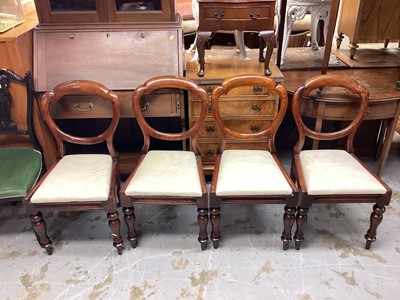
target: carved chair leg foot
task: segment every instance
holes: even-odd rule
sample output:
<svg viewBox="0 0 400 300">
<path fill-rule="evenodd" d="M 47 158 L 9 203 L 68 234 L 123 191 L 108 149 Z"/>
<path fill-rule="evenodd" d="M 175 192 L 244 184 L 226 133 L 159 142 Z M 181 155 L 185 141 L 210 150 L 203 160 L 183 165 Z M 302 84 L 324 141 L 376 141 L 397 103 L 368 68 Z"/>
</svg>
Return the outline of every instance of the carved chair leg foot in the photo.
<svg viewBox="0 0 400 300">
<path fill-rule="evenodd" d="M 37 212 L 37 214 L 30 217 L 31 223 L 36 236 L 38 242 L 41 247 L 45 249 L 50 256 L 53 252 L 52 242 L 48 236 L 47 233 L 46 227 L 46 223 L 41 212 Z"/>
<path fill-rule="evenodd" d="M 135 228 L 135 221 L 136 219 L 134 211 L 134 207 L 133 206 L 131 207 L 125 207 L 123 208 L 124 216 L 124 220 L 128 228 L 128 234 L 127 238 L 129 242 L 130 241 L 132 248 L 136 248 L 137 244 L 137 234 Z"/>
<path fill-rule="evenodd" d="M 123 244 L 123 240 L 120 233 L 120 227 L 121 227 L 119 218 L 119 214 L 116 210 L 115 212 L 109 213 L 107 215 L 109 227 L 111 229 L 113 240 L 113 246 L 117 248 L 117 251 L 120 256 L 122 254 Z"/>
<path fill-rule="evenodd" d="M 208 238 L 207 230 L 208 218 L 208 209 L 206 208 L 199 208 L 197 209 L 198 215 L 197 219 L 199 227 L 199 232 L 198 241 L 200 242 L 201 246 L 201 250 L 203 250 L 203 251 L 207 248 Z"/>
<path fill-rule="evenodd" d="M 307 222 L 308 217 L 307 216 L 309 210 L 307 206 L 306 208 L 301 207 L 297 207 L 297 213 L 296 217 L 297 229 L 294 236 L 295 244 L 295 249 L 298 250 L 300 249 L 301 245 L 304 240 L 304 228 Z"/>
<path fill-rule="evenodd" d="M 210 211 L 210 220 L 212 225 L 211 240 L 213 241 L 213 245 L 214 249 L 217 249 L 219 245 L 219 241 L 221 237 L 220 234 L 219 228 L 220 220 L 220 207 L 216 207 L 218 208 L 211 208 Z"/>
<path fill-rule="evenodd" d="M 386 210 L 384 206 L 378 206 L 376 203 L 373 207 L 373 211 L 370 216 L 370 227 L 365 235 L 366 242 L 365 249 L 370 249 L 371 244 L 376 241 L 377 229 L 383 219 L 383 215 L 385 211 Z"/>
<path fill-rule="evenodd" d="M 296 209 L 295 207 L 291 207 L 285 206 L 284 211 L 285 209 L 285 212 L 283 216 L 284 230 L 282 234 L 281 239 L 283 243 L 283 250 L 287 250 L 292 239 L 292 235 L 291 233 L 296 217 Z"/>
</svg>

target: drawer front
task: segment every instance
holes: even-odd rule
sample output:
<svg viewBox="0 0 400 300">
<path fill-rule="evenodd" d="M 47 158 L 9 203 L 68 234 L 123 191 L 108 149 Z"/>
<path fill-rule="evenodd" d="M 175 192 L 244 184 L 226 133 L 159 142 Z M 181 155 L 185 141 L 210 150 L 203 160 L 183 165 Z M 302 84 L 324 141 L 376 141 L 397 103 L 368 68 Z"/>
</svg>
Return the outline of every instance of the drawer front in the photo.
<svg viewBox="0 0 400 300">
<path fill-rule="evenodd" d="M 266 120 L 245 120 L 242 119 L 238 120 L 223 120 L 224 124 L 230 129 L 240 133 L 246 133 L 244 134 L 252 133 L 256 133 L 266 129 L 270 126 L 272 121 Z M 199 133 L 199 138 L 220 138 L 220 132 L 214 120 L 206 120 Z"/>
<path fill-rule="evenodd" d="M 203 140 L 199 140 L 199 147 L 200 149 L 202 162 L 205 164 L 214 164 L 216 158 L 219 145 L 219 140 L 211 141 Z M 242 149 L 263 150 L 267 150 L 268 146 L 267 143 L 261 142 L 232 142 L 228 141 L 226 145 L 225 149 Z"/>
<path fill-rule="evenodd" d="M 52 104 L 51 108 L 51 112 L 54 118 L 63 119 L 96 118 L 109 118 L 112 116 L 111 103 L 102 100 L 98 97 L 93 95 L 72 95 L 63 97 L 60 101 Z M 178 93 L 155 93 L 157 94 L 146 95 L 143 97 L 142 106 L 143 115 L 147 117 L 180 117 L 183 110 L 183 96 Z M 116 92 L 121 102 L 121 117 L 124 118 L 134 117 L 132 105 L 132 92 Z"/>
<path fill-rule="evenodd" d="M 245 98 L 241 97 L 225 97 L 220 99 L 219 106 L 220 112 L 222 118 L 226 117 L 239 116 L 244 118 L 249 117 L 260 117 L 269 119 L 276 115 L 278 102 L 274 97 L 252 96 L 246 96 Z M 199 116 L 201 108 L 201 102 L 195 99 L 191 101 L 192 109 L 192 116 Z M 208 116 L 213 116 L 211 111 L 209 108 Z"/>
<path fill-rule="evenodd" d="M 249 4 L 251 3 L 199 3 L 199 19 L 204 21 L 199 23 L 199 31 L 238 30 L 252 30 L 257 31 L 268 30 L 272 30 L 273 26 L 275 10 L 275 1 L 270 2 Z"/>
</svg>

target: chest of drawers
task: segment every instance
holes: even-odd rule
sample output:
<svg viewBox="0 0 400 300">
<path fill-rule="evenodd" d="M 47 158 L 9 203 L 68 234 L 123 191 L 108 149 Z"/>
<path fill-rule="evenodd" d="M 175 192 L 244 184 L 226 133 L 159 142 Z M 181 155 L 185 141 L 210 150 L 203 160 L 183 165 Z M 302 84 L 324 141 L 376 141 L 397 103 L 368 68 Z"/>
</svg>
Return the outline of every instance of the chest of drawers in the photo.
<svg viewBox="0 0 400 300">
<path fill-rule="evenodd" d="M 276 96 L 272 94 L 267 90 L 257 86 L 235 88 L 220 101 L 222 117 L 227 126 L 240 132 L 247 133 L 262 131 L 276 115 L 279 102 Z M 213 61 L 209 66 L 209 72 L 202 78 L 197 78 L 197 64 L 194 62 L 187 63 L 186 68 L 187 69 L 186 76 L 194 80 L 203 87 L 211 94 L 214 88 L 220 84 L 224 79 L 235 75 L 244 74 L 257 74 L 262 75 L 264 71 L 263 66 L 255 61 L 238 61 L 226 68 L 226 62 Z M 200 132 L 198 141 L 205 173 L 208 175 L 212 173 L 220 140 L 220 134 L 212 114 L 210 107 L 204 124 Z M 233 140 L 229 140 L 225 149 L 264 149 L 266 145 L 262 142 L 242 142 Z M 192 96 L 189 96 L 188 104 L 189 118 L 189 126 L 195 122 L 198 118 L 200 110 L 200 100 Z M 279 82 L 283 80 L 283 74 L 273 65 L 271 77 Z"/>
</svg>

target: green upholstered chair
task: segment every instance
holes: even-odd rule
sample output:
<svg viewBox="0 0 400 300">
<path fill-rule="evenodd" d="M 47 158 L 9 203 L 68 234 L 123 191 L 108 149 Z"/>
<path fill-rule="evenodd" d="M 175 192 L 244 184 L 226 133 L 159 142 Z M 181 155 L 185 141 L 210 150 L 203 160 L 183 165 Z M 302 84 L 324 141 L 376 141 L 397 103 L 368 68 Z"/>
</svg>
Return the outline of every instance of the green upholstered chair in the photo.
<svg viewBox="0 0 400 300">
<path fill-rule="evenodd" d="M 20 77 L 12 71 L 7 69 L 0 69 L 0 139 L 1 143 L 0 148 L 0 201 L 9 201 L 14 202 L 22 199 L 37 181 L 40 176 L 42 168 L 42 158 L 41 149 L 35 134 L 33 124 L 33 100 L 32 81 L 31 74 L 27 73 L 24 77 Z M 25 126 L 20 121 L 17 125 L 12 118 L 12 111 L 16 106 L 17 100 L 20 107 L 26 107 L 26 129 L 21 129 Z M 26 89 L 26 104 L 20 99 L 13 98 L 12 91 L 16 91 L 12 86 L 23 85 Z"/>
<path fill-rule="evenodd" d="M 113 141 L 115 130 L 119 121 L 121 106 L 120 102 L 115 93 L 99 83 L 92 81 L 76 80 L 62 83 L 43 95 L 40 102 L 40 109 L 43 118 L 54 138 L 57 146 L 57 162 L 49 168 L 24 199 L 23 203 L 31 222 L 39 244 L 51 255 L 53 251 L 52 242 L 46 233 L 46 223 L 43 217 L 42 211 L 83 211 L 102 210 L 107 213 L 108 223 L 111 230 L 114 246 L 117 250 L 118 254 L 122 254 L 123 242 L 120 233 L 120 222 L 117 207 L 117 191 L 119 184 L 118 153 L 114 148 Z M 51 107 L 62 99 L 66 101 L 75 101 L 74 97 L 63 97 L 74 95 L 89 95 L 96 98 L 110 110 L 109 124 L 104 128 L 99 129 L 100 133 L 93 136 L 80 136 L 64 131 L 54 119 L 51 112 Z M 74 145 L 82 149 L 78 154 L 71 154 L 64 148 Z M 91 148 L 90 145 L 105 144 L 107 149 Z M 91 152 L 82 154 L 85 148 Z"/>
</svg>

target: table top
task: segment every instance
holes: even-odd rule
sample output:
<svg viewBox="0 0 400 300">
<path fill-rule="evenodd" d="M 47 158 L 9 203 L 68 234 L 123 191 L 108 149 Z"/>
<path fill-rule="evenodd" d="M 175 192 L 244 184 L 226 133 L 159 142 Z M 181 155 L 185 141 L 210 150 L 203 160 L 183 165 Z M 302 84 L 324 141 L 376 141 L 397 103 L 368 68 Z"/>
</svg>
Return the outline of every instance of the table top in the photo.
<svg viewBox="0 0 400 300">
<path fill-rule="evenodd" d="M 373 68 L 351 69 L 328 69 L 327 74 L 334 74 L 342 76 L 349 76 L 357 81 L 368 89 L 370 94 L 370 103 L 385 101 L 400 101 L 400 91 L 395 87 L 399 76 L 400 68 L 393 68 Z M 284 77 L 283 82 L 289 93 L 293 94 L 297 88 L 304 84 L 307 79 L 322 74 L 319 70 L 306 71 L 282 71 Z"/>
</svg>

